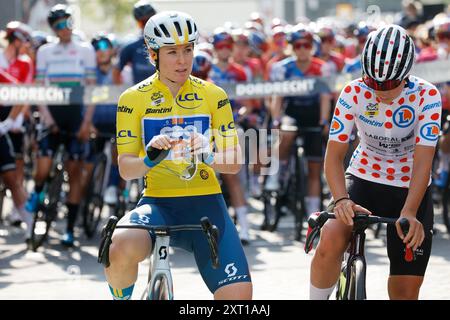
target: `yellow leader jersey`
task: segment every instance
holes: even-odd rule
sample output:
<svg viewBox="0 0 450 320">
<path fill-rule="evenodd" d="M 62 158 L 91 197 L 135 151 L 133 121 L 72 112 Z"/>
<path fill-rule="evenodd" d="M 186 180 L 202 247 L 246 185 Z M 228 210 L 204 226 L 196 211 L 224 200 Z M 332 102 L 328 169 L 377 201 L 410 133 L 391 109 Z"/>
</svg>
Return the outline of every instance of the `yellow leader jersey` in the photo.
<svg viewBox="0 0 450 320">
<path fill-rule="evenodd" d="M 123 92 L 119 99 L 117 110 L 117 146 L 119 154 L 131 154 L 141 157 L 145 156 L 145 147 L 154 136 L 161 134 L 166 134 L 172 137 L 176 136 L 181 141 L 188 141 L 191 132 L 202 133 L 214 141 L 216 152 L 238 145 L 238 139 L 235 127 L 230 103 L 224 90 L 209 82 L 190 76 L 180 89 L 177 96 L 173 97 L 168 87 L 161 82 L 158 77 L 159 72 Z M 160 197 L 171 197 L 203 195 L 220 193 L 221 190 L 213 169 L 203 163 L 199 163 L 194 177 L 189 180 L 182 180 L 175 172 L 182 172 L 186 165 L 180 162 L 175 150 L 171 150 L 166 159 L 148 171 L 144 179 L 145 190 L 143 196 Z"/>
</svg>

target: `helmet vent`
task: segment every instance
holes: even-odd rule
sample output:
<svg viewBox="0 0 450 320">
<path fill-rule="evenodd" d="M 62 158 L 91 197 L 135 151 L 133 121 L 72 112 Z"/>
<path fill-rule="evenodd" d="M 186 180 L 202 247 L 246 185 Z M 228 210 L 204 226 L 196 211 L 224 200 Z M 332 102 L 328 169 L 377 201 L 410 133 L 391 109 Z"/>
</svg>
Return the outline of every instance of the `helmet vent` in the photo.
<svg viewBox="0 0 450 320">
<path fill-rule="evenodd" d="M 167 38 L 170 38 L 171 37 L 170 34 L 164 24 L 161 24 L 159 25 L 164 34 Z"/>
</svg>

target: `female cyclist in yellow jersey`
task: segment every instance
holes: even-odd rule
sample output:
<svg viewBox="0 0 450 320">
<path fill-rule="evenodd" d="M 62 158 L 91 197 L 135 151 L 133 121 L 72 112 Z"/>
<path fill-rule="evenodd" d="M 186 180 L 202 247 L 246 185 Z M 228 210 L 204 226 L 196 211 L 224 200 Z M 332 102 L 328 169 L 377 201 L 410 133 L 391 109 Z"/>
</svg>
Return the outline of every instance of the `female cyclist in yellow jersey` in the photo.
<svg viewBox="0 0 450 320">
<path fill-rule="evenodd" d="M 117 138 L 119 171 L 122 177 L 127 180 L 145 177 L 145 192 L 136 209 L 127 214 L 119 223 L 128 223 L 160 225 L 197 224 L 202 216 L 208 216 L 211 222 L 219 227 L 219 269 L 213 269 L 208 252 L 208 244 L 201 233 L 186 232 L 171 236 L 171 245 L 193 252 L 202 278 L 216 299 L 252 299 L 252 286 L 248 265 L 237 231 L 228 214 L 214 170 L 224 173 L 237 173 L 240 169 L 240 150 L 229 101 L 224 91 L 213 84 L 191 76 L 194 44 L 198 36 L 197 26 L 191 17 L 181 12 L 162 12 L 149 19 L 143 32 L 150 57 L 156 66 L 157 73 L 125 91 L 120 97 L 117 112 Z M 137 277 L 138 263 L 144 260 L 152 250 L 153 234 L 143 230 L 119 229 L 114 234 L 110 251 L 110 266 L 104 270 L 114 298 L 130 298 Z M 149 150 L 161 150 L 161 154 L 167 154 L 162 161 L 150 160 Z M 117 292 L 122 292 L 121 297 L 116 296 Z"/>
</svg>

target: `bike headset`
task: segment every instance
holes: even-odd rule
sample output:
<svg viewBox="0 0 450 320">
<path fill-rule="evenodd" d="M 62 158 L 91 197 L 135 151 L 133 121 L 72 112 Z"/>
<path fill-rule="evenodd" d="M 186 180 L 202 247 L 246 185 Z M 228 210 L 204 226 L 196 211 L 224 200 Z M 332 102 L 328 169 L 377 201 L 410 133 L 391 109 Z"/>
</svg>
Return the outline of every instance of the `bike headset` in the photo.
<svg viewBox="0 0 450 320">
<path fill-rule="evenodd" d="M 152 62 L 159 72 L 159 49 L 165 46 L 182 45 L 191 43 L 195 44 L 199 36 L 198 28 L 192 17 L 186 13 L 175 11 L 165 11 L 152 16 L 146 23 L 144 30 L 144 38 L 147 48 L 153 50 L 152 57 Z"/>
<path fill-rule="evenodd" d="M 375 90 L 384 91 L 391 90 L 397 87 L 406 79 L 409 87 L 408 73 L 411 69 L 414 60 L 415 50 L 414 42 L 404 29 L 397 25 L 392 24 L 379 28 L 378 30 L 371 32 L 368 36 L 361 55 L 362 75 L 363 82 L 370 88 Z"/>
</svg>

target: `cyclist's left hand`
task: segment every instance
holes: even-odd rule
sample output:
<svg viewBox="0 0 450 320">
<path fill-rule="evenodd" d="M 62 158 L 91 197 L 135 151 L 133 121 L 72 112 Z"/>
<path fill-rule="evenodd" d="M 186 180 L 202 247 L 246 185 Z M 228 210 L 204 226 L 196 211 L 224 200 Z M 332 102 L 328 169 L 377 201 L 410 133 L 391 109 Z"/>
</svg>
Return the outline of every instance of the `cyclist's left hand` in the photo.
<svg viewBox="0 0 450 320">
<path fill-rule="evenodd" d="M 210 143 L 209 139 L 205 135 L 198 133 L 194 132 L 196 133 L 191 133 L 191 141 L 190 139 L 191 146 L 191 152 L 195 155 L 201 154 L 204 153 L 210 153 L 211 151 Z"/>
<path fill-rule="evenodd" d="M 399 218 L 396 223 L 397 233 L 399 236 L 407 246 L 408 248 L 412 248 L 415 250 L 420 247 L 425 238 L 425 235 L 422 223 L 416 219 L 416 217 L 411 215 L 401 214 Z M 400 226 L 399 220 L 402 218 L 406 218 L 409 223 L 409 230 L 408 235 L 404 236 Z"/>
</svg>

